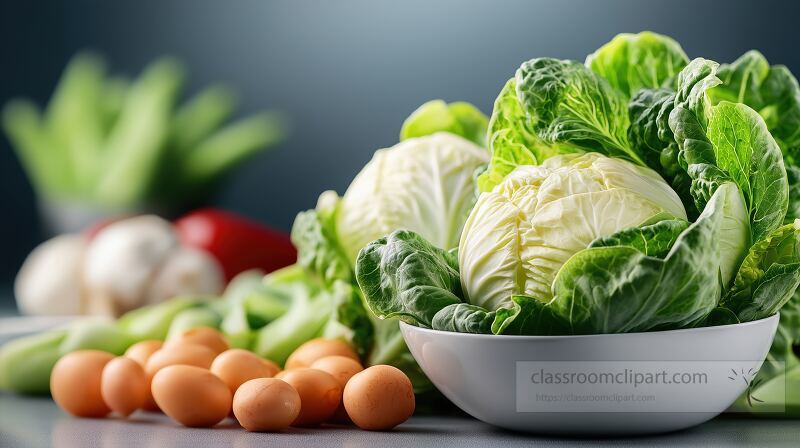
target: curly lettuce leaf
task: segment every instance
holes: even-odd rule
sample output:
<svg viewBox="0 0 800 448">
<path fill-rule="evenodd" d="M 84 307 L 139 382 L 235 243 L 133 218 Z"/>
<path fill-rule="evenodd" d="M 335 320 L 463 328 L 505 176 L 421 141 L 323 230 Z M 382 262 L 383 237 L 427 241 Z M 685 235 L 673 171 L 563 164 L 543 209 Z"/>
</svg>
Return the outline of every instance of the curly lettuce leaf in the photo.
<svg viewBox="0 0 800 448">
<path fill-rule="evenodd" d="M 592 151 L 611 156 L 621 157 L 643 165 L 641 158 L 631 149 L 627 139 L 628 120 L 626 99 L 603 79 L 578 62 L 548 58 L 537 58 L 523 63 L 516 73 L 516 88 L 519 101 L 526 112 L 532 119 L 533 125 L 539 137 L 548 144 L 566 145 L 584 151 Z"/>
<path fill-rule="evenodd" d="M 489 191 L 519 165 L 536 165 L 540 159 L 538 151 L 543 145 L 538 138 L 534 129 L 524 110 L 522 110 L 516 95 L 516 81 L 513 77 L 505 85 L 495 101 L 488 131 L 489 145 L 492 155 L 489 165 L 485 171 L 479 175 L 477 180 L 479 191 Z"/>
<path fill-rule="evenodd" d="M 340 199 L 334 192 L 328 191 L 321 195 L 316 209 L 309 210 L 299 213 L 295 219 L 291 233 L 292 242 L 298 250 L 298 264 L 321 277 L 328 286 L 338 280 L 349 281 L 353 279 L 352 268 L 344 251 L 338 243 L 335 226 L 338 207 Z"/>
<path fill-rule="evenodd" d="M 522 295 L 516 295 L 511 298 L 511 307 L 489 311 L 482 307 L 465 303 L 453 304 L 446 307 L 436 314 L 433 320 L 433 329 L 447 331 L 486 334 L 521 335 L 558 335 L 569 334 L 570 327 L 567 319 L 556 313 L 554 309 L 539 299 Z"/>
<path fill-rule="evenodd" d="M 679 196 L 690 219 L 695 219 L 699 213 L 690 191 L 691 180 L 686 171 L 686 163 L 682 158 L 673 134 L 669 126 L 669 116 L 674 107 L 675 91 L 668 89 L 642 89 L 632 98 L 628 105 L 630 124 L 628 131 L 628 138 L 632 147 L 641 155 L 649 167 L 655 170 L 666 180 Z"/>
<path fill-rule="evenodd" d="M 689 222 L 682 220 L 661 220 L 655 224 L 625 229 L 607 237 L 595 239 L 588 248 L 621 246 L 630 247 L 639 251 L 648 256 L 662 258 L 666 256 L 683 231 L 689 226 Z"/>
<path fill-rule="evenodd" d="M 750 50 L 732 63 L 721 65 L 717 74 L 723 83 L 709 90 L 709 99 L 715 104 L 724 101 L 743 103 L 757 111 L 764 119 L 770 132 L 783 150 L 800 145 L 800 85 L 788 68 L 782 65 L 770 66 L 765 57 L 758 51 Z"/>
<path fill-rule="evenodd" d="M 495 311 L 488 311 L 483 307 L 466 303 L 455 303 L 446 306 L 437 312 L 432 319 L 431 328 L 436 330 L 465 333 L 484 334 L 491 334 L 496 315 Z"/>
<path fill-rule="evenodd" d="M 601 77 L 577 62 L 547 58 L 537 58 L 523 63 L 512 79 L 507 82 L 497 98 L 489 124 L 489 145 L 493 156 L 488 169 L 480 177 L 478 181 L 480 191 L 489 191 L 517 166 L 540 164 L 550 157 L 560 154 L 592 151 L 624 158 L 644 166 L 644 161 L 630 146 L 627 136 L 628 122 L 627 103 L 624 95 L 612 87 Z"/>
<path fill-rule="evenodd" d="M 675 106 L 670 115 L 669 123 L 687 166 L 687 172 L 692 179 L 691 193 L 699 210 L 722 183 L 734 181 L 743 193 L 748 208 L 751 224 L 752 241 L 757 241 L 769 234 L 782 224 L 788 207 L 788 183 L 780 149 L 770 134 L 762 118 L 747 105 L 722 102 L 712 107 L 707 100 L 707 90 L 720 84 L 720 80 L 716 77 L 717 63 L 699 58 L 692 61 L 679 75 L 679 87 L 675 100 Z"/>
<path fill-rule="evenodd" d="M 492 326 L 493 333 L 511 335 L 559 335 L 570 334 L 570 326 L 568 317 L 557 313 L 556 309 L 542 301 L 533 297 L 521 295 L 516 295 L 511 298 L 512 308 L 501 308 L 496 311 L 496 317 Z"/>
<path fill-rule="evenodd" d="M 722 299 L 721 304 L 735 313 L 740 321 L 750 321 L 767 317 L 775 313 L 791 298 L 800 282 L 800 222 L 782 226 L 763 239 L 751 246 L 747 255 L 741 265 L 730 290 Z"/>
<path fill-rule="evenodd" d="M 450 253 L 434 246 L 417 234 L 410 231 L 400 230 L 371 243 L 360 252 L 356 266 L 356 277 L 369 307 L 376 316 L 382 319 L 395 317 L 410 323 L 430 328 L 435 314 L 448 305 L 462 302 L 461 285 L 457 259 Z"/>
<path fill-rule="evenodd" d="M 333 308 L 331 316 L 321 330 L 321 336 L 330 339 L 344 339 L 353 345 L 360 356 L 364 357 L 372 347 L 374 330 L 369 314 L 362 304 L 361 291 L 349 282 L 341 281 L 335 281 L 329 291 L 329 294 L 333 303 Z"/>
<path fill-rule="evenodd" d="M 646 31 L 636 34 L 623 33 L 618 35 L 587 57 L 585 65 L 608 81 L 610 85 L 630 98 L 643 88 L 652 88 L 673 87 L 677 74 L 688 64 L 689 59 L 679 44 L 669 37 L 652 32 Z"/>
<path fill-rule="evenodd" d="M 448 104 L 441 100 L 433 100 L 423 104 L 417 109 L 404 121 L 400 133 L 400 141 L 412 138 L 425 136 L 440 132 L 448 132 L 465 138 L 480 146 L 486 146 L 486 134 L 488 119 L 483 113 L 472 104 L 465 102 L 455 102 Z"/>
<path fill-rule="evenodd" d="M 787 179 L 789 187 L 789 191 L 788 206 L 786 216 L 783 222 L 788 223 L 792 222 L 796 219 L 800 218 L 800 168 L 796 165 L 791 164 L 785 156 L 784 158 L 787 175 Z"/>
</svg>

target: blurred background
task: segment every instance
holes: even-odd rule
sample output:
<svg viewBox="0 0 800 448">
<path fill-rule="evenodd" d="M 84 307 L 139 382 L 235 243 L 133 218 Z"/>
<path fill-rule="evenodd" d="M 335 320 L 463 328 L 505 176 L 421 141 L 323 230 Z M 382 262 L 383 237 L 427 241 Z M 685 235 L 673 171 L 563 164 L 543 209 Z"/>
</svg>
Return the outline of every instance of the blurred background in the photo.
<svg viewBox="0 0 800 448">
<path fill-rule="evenodd" d="M 620 32 L 656 31 L 676 38 L 691 58 L 699 55 L 727 63 L 753 47 L 760 50 L 772 64 L 785 64 L 796 74 L 800 73 L 800 58 L 795 30 L 800 4 L 780 1 L 643 1 L 407 0 L 396 2 L 365 0 L 307 0 L 277 1 L 143 0 L 120 2 L 75 0 L 67 1 L 4 2 L 0 10 L 0 104 L 21 96 L 45 106 L 68 61 L 80 50 L 89 49 L 104 57 L 110 72 L 135 77 L 154 59 L 168 54 L 185 63 L 186 70 L 185 97 L 221 80 L 238 92 L 237 118 L 263 110 L 283 111 L 291 126 L 282 142 L 242 164 L 204 203 L 235 211 L 288 232 L 297 212 L 314 206 L 318 195 L 327 188 L 342 192 L 376 149 L 395 144 L 402 120 L 421 103 L 434 98 L 471 101 L 489 115 L 495 95 L 522 61 L 541 55 L 580 60 Z M 34 191 L 5 135 L 0 141 L 0 202 L 6 210 L 0 223 L 0 286 L 7 290 L 26 254 L 45 238 Z M 12 300 L 7 293 L 0 300 Z"/>
</svg>

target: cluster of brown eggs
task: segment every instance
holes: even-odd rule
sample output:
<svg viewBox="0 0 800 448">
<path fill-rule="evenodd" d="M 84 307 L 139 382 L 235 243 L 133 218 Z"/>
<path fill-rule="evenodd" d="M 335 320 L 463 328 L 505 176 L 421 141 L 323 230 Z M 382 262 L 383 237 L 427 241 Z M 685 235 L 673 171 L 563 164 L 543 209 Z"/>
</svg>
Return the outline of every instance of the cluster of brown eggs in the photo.
<svg viewBox="0 0 800 448">
<path fill-rule="evenodd" d="M 166 343 L 159 341 L 143 341 L 132 346 L 119 358 L 103 351 L 89 350 L 78 351 L 61 357 L 51 373 L 51 393 L 57 405 L 74 416 L 100 418 L 113 412 L 126 417 L 137 410 L 162 411 L 177 422 L 190 427 L 209 427 L 218 424 L 231 414 L 247 431 L 277 431 L 292 426 L 315 426 L 324 423 L 354 423 L 363 430 L 388 430 L 408 419 L 414 411 L 415 401 L 411 382 L 403 372 L 393 366 L 377 365 L 364 369 L 352 347 L 340 340 L 316 339 L 305 343 L 290 355 L 283 371 L 278 365 L 247 350 L 230 348 L 223 335 L 214 329 L 205 327 L 190 330 Z"/>
</svg>

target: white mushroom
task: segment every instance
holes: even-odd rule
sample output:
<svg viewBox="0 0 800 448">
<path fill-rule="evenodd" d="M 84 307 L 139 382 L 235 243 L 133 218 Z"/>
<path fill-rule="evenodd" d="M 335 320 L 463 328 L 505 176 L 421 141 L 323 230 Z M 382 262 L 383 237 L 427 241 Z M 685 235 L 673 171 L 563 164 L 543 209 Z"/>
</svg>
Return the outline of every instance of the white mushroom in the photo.
<svg viewBox="0 0 800 448">
<path fill-rule="evenodd" d="M 173 251 L 167 258 L 151 282 L 146 299 L 148 303 L 158 303 L 173 297 L 184 294 L 217 295 L 221 294 L 225 284 L 222 270 L 218 262 L 211 256 L 203 251 L 188 247 L 180 247 Z"/>
<path fill-rule="evenodd" d="M 24 314 L 47 315 L 79 315 L 83 312 L 81 276 L 82 265 L 87 245 L 85 237 L 79 234 L 65 234 L 51 239 L 41 244 L 29 254 L 16 277 L 14 288 L 18 309 Z"/>
<path fill-rule="evenodd" d="M 101 230 L 89 246 L 85 259 L 83 276 L 87 295 L 87 310 L 89 314 L 100 314 L 117 315 L 143 305 L 152 281 L 167 258 L 178 247 L 178 241 L 171 224 L 167 221 L 152 215 L 146 215 L 118 221 Z"/>
</svg>

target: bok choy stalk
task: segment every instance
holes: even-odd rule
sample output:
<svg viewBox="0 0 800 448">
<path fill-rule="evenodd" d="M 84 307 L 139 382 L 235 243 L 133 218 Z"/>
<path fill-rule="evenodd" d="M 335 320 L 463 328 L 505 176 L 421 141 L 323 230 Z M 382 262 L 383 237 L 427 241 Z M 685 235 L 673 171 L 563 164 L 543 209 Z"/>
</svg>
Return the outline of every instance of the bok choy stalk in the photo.
<svg viewBox="0 0 800 448">
<path fill-rule="evenodd" d="M 235 107 L 235 96 L 225 87 L 215 86 L 202 91 L 183 105 L 178 104 L 184 77 L 182 67 L 170 58 L 152 62 L 136 80 L 108 76 L 102 59 L 89 54 L 79 54 L 68 65 L 46 110 L 42 111 L 29 100 L 12 100 L 3 109 L 3 126 L 39 196 L 51 202 L 69 201 L 112 211 L 137 209 L 144 207 L 170 207 L 201 199 L 218 180 L 245 159 L 278 142 L 285 134 L 282 119 L 274 113 L 261 113 L 231 124 L 225 124 Z"/>
</svg>

